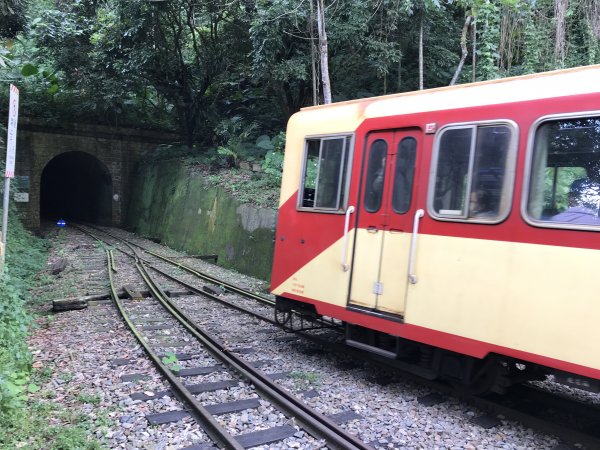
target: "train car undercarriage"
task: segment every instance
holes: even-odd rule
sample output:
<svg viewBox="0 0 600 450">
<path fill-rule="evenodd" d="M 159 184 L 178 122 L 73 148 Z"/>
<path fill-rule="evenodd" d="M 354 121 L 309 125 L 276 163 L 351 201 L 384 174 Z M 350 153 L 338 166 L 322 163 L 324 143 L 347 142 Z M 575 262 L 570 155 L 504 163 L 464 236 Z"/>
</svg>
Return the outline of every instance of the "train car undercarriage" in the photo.
<svg viewBox="0 0 600 450">
<path fill-rule="evenodd" d="M 277 296 L 275 319 L 288 330 L 292 332 L 331 328 L 336 328 L 345 331 L 345 343 L 349 346 L 373 353 L 386 359 L 390 365 L 428 380 L 441 379 L 470 394 L 479 395 L 490 393 L 504 393 L 510 386 L 533 380 L 543 380 L 549 375 L 554 375 L 554 381 L 581 389 L 596 392 L 600 392 L 600 384 L 596 380 L 579 377 L 525 361 L 496 354 L 490 354 L 481 359 L 443 349 L 329 318 L 325 318 L 318 314 L 314 305 Z"/>
</svg>

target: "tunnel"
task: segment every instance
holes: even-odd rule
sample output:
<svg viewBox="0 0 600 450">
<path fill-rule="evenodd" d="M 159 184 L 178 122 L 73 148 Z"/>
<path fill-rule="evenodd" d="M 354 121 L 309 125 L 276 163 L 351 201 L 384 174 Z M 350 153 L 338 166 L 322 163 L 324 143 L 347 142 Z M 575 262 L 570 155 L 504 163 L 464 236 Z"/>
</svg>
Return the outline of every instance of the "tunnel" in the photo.
<svg viewBox="0 0 600 450">
<path fill-rule="evenodd" d="M 110 225 L 112 221 L 112 207 L 111 203 L 112 189 L 112 179 L 107 167 L 95 157 L 85 152 L 75 151 L 60 154 L 52 159 L 46 166 L 42 172 L 40 186 L 40 219 L 54 221 L 61 219 L 68 221 L 86 222 L 102 225 Z"/>
</svg>

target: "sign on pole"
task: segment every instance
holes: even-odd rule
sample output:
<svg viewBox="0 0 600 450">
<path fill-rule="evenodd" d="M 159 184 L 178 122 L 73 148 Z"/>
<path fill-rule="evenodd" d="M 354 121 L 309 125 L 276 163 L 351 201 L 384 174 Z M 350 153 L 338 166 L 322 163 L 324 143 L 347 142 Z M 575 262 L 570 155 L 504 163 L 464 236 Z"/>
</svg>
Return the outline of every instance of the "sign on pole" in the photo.
<svg viewBox="0 0 600 450">
<path fill-rule="evenodd" d="M 7 151 L 5 173 L 5 177 L 14 179 L 16 146 L 16 137 L 18 117 L 19 97 L 19 91 L 17 87 L 11 84 L 10 89 L 9 119 L 8 122 L 7 145 Z"/>
<path fill-rule="evenodd" d="M 5 174 L 2 223 L 2 232 L 0 246 L 0 274 L 2 273 L 4 265 L 6 248 L 7 230 L 9 202 L 10 181 L 15 175 L 16 136 L 17 129 L 19 96 L 19 91 L 16 86 L 10 84 L 10 94 L 9 115 L 6 146 L 7 146 L 7 151 L 5 167 Z"/>
</svg>

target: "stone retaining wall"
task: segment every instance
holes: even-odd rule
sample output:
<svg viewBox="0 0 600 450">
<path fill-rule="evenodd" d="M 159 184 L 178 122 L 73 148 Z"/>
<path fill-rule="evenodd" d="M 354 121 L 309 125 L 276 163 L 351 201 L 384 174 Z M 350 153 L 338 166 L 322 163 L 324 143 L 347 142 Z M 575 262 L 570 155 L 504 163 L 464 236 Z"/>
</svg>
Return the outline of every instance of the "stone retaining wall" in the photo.
<svg viewBox="0 0 600 450">
<path fill-rule="evenodd" d="M 275 210 L 240 204 L 221 188 L 208 186 L 202 174 L 184 167 L 177 161 L 164 161 L 140 166 L 132 179 L 132 194 L 126 222 L 127 226 L 141 235 L 160 238 L 162 242 L 174 248 L 196 255 L 218 254 L 219 265 L 264 279 L 270 279 L 276 218 Z"/>
</svg>

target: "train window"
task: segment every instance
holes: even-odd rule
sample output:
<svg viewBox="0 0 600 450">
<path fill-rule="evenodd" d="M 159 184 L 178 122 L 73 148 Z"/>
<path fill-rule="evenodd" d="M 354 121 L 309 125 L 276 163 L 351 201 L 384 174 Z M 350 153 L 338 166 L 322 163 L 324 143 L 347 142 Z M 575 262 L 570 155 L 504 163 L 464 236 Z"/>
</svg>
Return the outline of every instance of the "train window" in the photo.
<svg viewBox="0 0 600 450">
<path fill-rule="evenodd" d="M 350 135 L 341 137 L 311 138 L 306 140 L 306 147 L 299 204 L 300 208 L 338 211 L 344 207 L 350 144 Z"/>
<path fill-rule="evenodd" d="M 402 214 L 406 213 L 409 209 L 412 195 L 414 177 L 416 154 L 416 148 L 417 142 L 413 137 L 408 137 L 401 140 L 398 146 L 398 150 L 396 158 L 396 163 L 393 186 L 392 199 L 392 205 L 394 212 Z"/>
<path fill-rule="evenodd" d="M 365 210 L 371 213 L 378 211 L 381 207 L 386 168 L 387 150 L 387 142 L 381 139 L 377 139 L 371 144 L 366 179 L 366 186 L 364 200 L 364 204 Z"/>
<path fill-rule="evenodd" d="M 514 153 L 511 149 L 515 140 L 512 127 L 507 124 L 480 124 L 476 125 L 458 125 L 444 128 L 438 136 L 434 164 L 433 188 L 430 190 L 429 209 L 433 216 L 445 220 L 464 220 L 496 223 L 504 219 L 508 214 L 514 169 Z"/>
<path fill-rule="evenodd" d="M 542 121 L 535 131 L 531 157 L 531 166 L 526 213 L 528 218 L 540 225 L 572 228 L 591 227 L 600 230 L 600 117 L 584 117 Z"/>
</svg>

